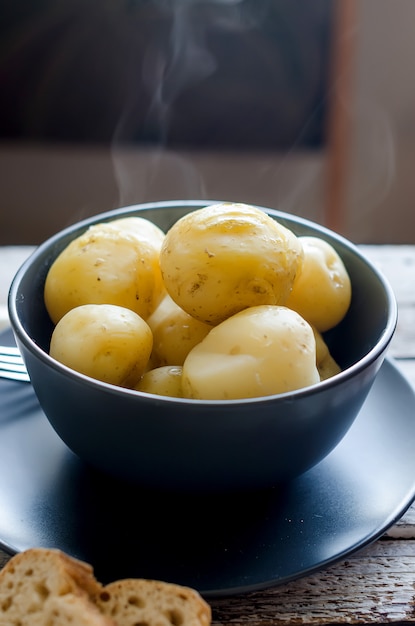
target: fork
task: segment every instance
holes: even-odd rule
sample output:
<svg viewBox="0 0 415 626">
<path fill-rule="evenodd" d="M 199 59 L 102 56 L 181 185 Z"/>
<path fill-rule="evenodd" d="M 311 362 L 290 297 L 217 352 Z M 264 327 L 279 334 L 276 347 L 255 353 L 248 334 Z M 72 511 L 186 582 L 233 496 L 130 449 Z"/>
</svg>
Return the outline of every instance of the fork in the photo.
<svg viewBox="0 0 415 626">
<path fill-rule="evenodd" d="M 31 382 L 25 366 L 18 347 L 0 346 L 0 378 L 7 378 L 7 379 L 25 382 Z"/>
</svg>

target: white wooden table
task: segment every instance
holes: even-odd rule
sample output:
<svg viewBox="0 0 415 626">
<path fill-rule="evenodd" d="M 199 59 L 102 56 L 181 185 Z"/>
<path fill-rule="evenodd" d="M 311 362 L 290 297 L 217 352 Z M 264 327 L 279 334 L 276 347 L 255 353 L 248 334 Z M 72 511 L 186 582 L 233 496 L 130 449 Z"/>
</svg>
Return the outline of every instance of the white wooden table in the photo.
<svg viewBox="0 0 415 626">
<path fill-rule="evenodd" d="M 347 559 L 317 573 L 278 587 L 230 598 L 211 600 L 214 625 L 247 625 L 254 626 L 305 625 L 415 623 L 415 504 L 403 517 L 378 540 Z M 389 280 L 397 297 L 399 309 L 399 319 L 396 333 L 390 346 L 389 355 L 395 358 L 399 368 L 415 388 L 415 246 L 361 246 L 362 250 L 383 272 Z M 6 305 L 7 293 L 11 279 L 20 264 L 32 250 L 27 247 L 0 247 L 0 328 L 7 325 Z M 11 557 L 0 550 L 0 567 Z"/>
</svg>

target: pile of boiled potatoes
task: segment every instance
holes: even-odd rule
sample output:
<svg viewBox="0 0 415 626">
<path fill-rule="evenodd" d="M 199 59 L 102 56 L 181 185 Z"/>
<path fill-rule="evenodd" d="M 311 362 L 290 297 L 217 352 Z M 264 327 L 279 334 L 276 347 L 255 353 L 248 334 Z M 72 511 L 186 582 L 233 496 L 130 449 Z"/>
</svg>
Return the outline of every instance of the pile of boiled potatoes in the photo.
<svg viewBox="0 0 415 626">
<path fill-rule="evenodd" d="M 220 203 L 194 210 L 177 221 L 166 233 L 144 217 L 125 217 L 93 225 L 65 248 L 50 267 L 45 283 L 44 295 L 46 308 L 54 325 L 50 346 L 50 355 L 70 368 L 104 382 L 158 395 L 206 400 L 228 400 L 273 395 L 316 384 L 340 371 L 323 338 L 323 333 L 337 325 L 345 315 L 351 302 L 351 283 L 342 259 L 329 243 L 318 237 L 298 236 L 258 208 L 239 203 Z"/>
</svg>

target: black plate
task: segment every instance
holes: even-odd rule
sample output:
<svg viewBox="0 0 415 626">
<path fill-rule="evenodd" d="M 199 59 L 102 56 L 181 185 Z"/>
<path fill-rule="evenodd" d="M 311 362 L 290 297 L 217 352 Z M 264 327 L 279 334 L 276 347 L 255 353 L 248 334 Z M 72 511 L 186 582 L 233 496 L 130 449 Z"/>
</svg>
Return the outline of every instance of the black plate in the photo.
<svg viewBox="0 0 415 626">
<path fill-rule="evenodd" d="M 386 360 L 357 420 L 341 444 L 320 464 L 296 480 L 267 492 L 213 496 L 202 496 L 147 492 L 109 478 L 88 468 L 71 453 L 55 434 L 41 410 L 30 384 L 0 380 L 0 543 L 6 551 L 12 553 L 36 546 L 57 547 L 92 564 L 97 577 L 103 582 L 130 576 L 162 579 L 194 587 L 207 597 L 230 595 L 280 584 L 323 568 L 375 540 L 404 513 L 415 497 L 415 393 L 392 361 Z M 0 343 L 12 343 L 11 332 L 0 333 Z"/>
</svg>

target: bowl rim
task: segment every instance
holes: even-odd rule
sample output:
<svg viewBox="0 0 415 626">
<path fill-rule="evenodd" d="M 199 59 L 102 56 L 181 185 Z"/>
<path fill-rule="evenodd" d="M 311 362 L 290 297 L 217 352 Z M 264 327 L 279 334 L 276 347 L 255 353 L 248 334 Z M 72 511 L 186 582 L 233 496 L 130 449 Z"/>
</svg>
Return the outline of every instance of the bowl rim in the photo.
<svg viewBox="0 0 415 626">
<path fill-rule="evenodd" d="M 259 397 L 222 400 L 204 400 L 163 396 L 122 387 L 92 378 L 68 367 L 54 359 L 35 342 L 23 326 L 17 311 L 17 304 L 19 297 L 19 286 L 29 267 L 38 259 L 62 240 L 76 231 L 80 232 L 101 221 L 108 221 L 136 211 L 143 213 L 150 210 L 189 208 L 195 210 L 209 205 L 235 202 L 219 200 L 169 200 L 132 204 L 102 212 L 76 222 L 60 230 L 39 244 L 19 268 L 13 278 L 9 290 L 7 303 L 10 322 L 16 342 L 56 372 L 90 387 L 115 395 L 138 397 L 148 402 L 156 402 L 169 405 L 191 404 L 211 406 L 226 406 L 246 404 L 263 405 L 277 400 L 288 401 L 314 395 L 324 389 L 337 386 L 338 382 L 352 378 L 368 366 L 387 350 L 397 326 L 398 310 L 395 294 L 387 278 L 359 249 L 353 242 L 324 226 L 305 218 L 279 210 L 249 203 L 250 206 L 263 210 L 274 218 L 293 222 L 306 228 L 318 229 L 320 233 L 335 241 L 359 258 L 374 274 L 384 290 L 388 306 L 387 322 L 375 346 L 360 359 L 337 374 L 323 381 L 288 392 Z"/>
</svg>

